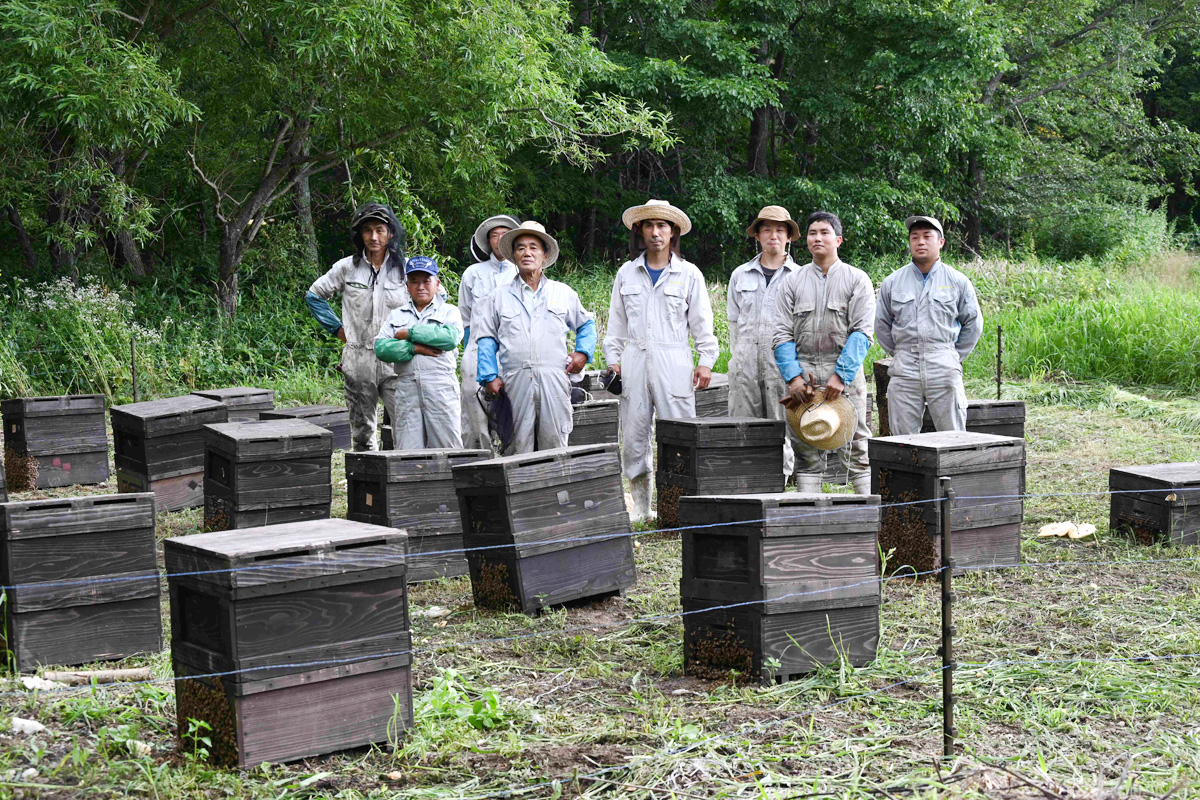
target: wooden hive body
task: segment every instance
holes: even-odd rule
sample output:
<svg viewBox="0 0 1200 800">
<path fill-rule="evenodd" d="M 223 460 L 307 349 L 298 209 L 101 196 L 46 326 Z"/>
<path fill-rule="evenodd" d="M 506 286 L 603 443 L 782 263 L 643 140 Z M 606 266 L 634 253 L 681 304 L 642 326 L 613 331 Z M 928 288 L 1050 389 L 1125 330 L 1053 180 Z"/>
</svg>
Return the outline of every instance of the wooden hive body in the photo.
<svg viewBox="0 0 1200 800">
<path fill-rule="evenodd" d="M 873 365 L 874 393 L 878 414 L 879 437 L 891 436 L 889 424 L 887 400 L 887 390 L 889 382 L 888 370 L 893 362 L 891 357 L 874 360 Z"/>
<path fill-rule="evenodd" d="M 205 527 L 210 530 L 227 530 L 329 517 L 332 494 L 331 478 L 332 432 L 299 419 L 268 421 L 214 424 L 205 427 Z"/>
<path fill-rule="evenodd" d="M 261 411 L 260 420 L 301 419 L 329 430 L 333 435 L 333 450 L 348 450 L 351 444 L 349 416 L 347 407 L 325 405 L 307 405 L 301 406 Z"/>
<path fill-rule="evenodd" d="M 1024 401 L 1012 400 L 994 400 L 968 399 L 966 430 L 970 432 L 982 433 L 1020 438 L 1024 438 L 1026 411 Z M 923 419 L 922 433 L 927 433 L 936 431 L 927 407 Z"/>
<path fill-rule="evenodd" d="M 155 502 L 152 494 L 121 494 L 0 504 L 0 584 L 17 588 L 6 591 L 4 637 L 18 670 L 32 670 L 36 665 L 79 664 L 97 660 L 118 659 L 141 652 L 158 652 L 162 645 L 159 578 L 155 552 Z"/>
<path fill-rule="evenodd" d="M 596 444 L 616 444 L 619 439 L 619 401 L 615 399 L 600 399 L 572 405 L 573 428 L 568 441 L 569 446 L 576 446 Z"/>
<path fill-rule="evenodd" d="M 1162 464 L 1110 469 L 1109 488 L 1113 493 L 1110 497 L 1110 531 L 1132 533 L 1141 544 L 1161 543 L 1182 546 L 1200 544 L 1200 461 Z"/>
<path fill-rule="evenodd" d="M 331 519 L 173 538 L 163 543 L 171 603 L 172 643 L 180 734 L 186 733 L 189 718 L 210 724 L 214 762 L 247 767 L 264 761 L 288 761 L 387 740 L 389 723 L 399 732 L 411 725 L 411 643 L 406 582 L 406 536 L 403 532 L 345 520 Z"/>
<path fill-rule="evenodd" d="M 2 458 L 0 458 L 0 502 L 8 502 L 7 482 L 6 475 Z"/>
<path fill-rule="evenodd" d="M 475 602 L 480 607 L 503 609 L 516 608 L 529 614 L 545 607 L 614 593 L 633 585 L 636 579 L 631 540 L 631 527 L 620 478 L 620 466 L 616 445 L 593 445 L 552 450 L 475 462 L 452 469 L 460 507 Z"/>
<path fill-rule="evenodd" d="M 468 566 L 465 554 L 461 515 L 452 472 L 452 467 L 491 458 L 490 452 L 482 450 L 394 450 L 373 452 L 345 453 L 348 502 L 347 519 L 406 530 L 409 536 L 408 582 L 415 582 L 467 574 Z"/>
<path fill-rule="evenodd" d="M 604 389 L 602 382 L 602 377 L 605 370 L 590 370 L 582 373 L 583 377 L 579 387 L 589 392 L 594 400 L 617 400 L 619 396 Z"/>
<path fill-rule="evenodd" d="M 274 390 L 249 387 L 228 387 L 192 392 L 197 396 L 218 401 L 225 405 L 229 413 L 228 422 L 259 421 L 261 412 L 274 410 Z"/>
<path fill-rule="evenodd" d="M 711 381 L 707 388 L 695 392 L 695 411 L 697 417 L 728 417 L 729 378 L 727 374 L 714 372 L 711 376 Z"/>
<path fill-rule="evenodd" d="M 108 445 L 105 426 L 105 401 L 103 395 L 79 395 L 73 396 L 20 398 L 5 400 L 0 406 L 3 415 L 5 460 L 10 461 L 8 474 L 16 489 L 49 488 L 80 484 L 103 484 L 109 477 Z"/>
</svg>

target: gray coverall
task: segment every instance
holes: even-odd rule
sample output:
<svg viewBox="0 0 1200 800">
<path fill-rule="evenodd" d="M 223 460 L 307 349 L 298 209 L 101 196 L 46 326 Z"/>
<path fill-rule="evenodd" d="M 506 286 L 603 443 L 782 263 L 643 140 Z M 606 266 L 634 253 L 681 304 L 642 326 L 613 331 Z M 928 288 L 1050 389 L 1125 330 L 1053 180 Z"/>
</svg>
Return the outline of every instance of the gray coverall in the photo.
<svg viewBox="0 0 1200 800">
<path fill-rule="evenodd" d="M 341 319 L 347 342 L 343 347 L 341 365 L 344 378 L 345 399 L 349 412 L 353 449 L 359 451 L 375 449 L 375 435 L 378 406 L 381 396 L 387 408 L 395 408 L 396 376 L 392 366 L 376 358 L 373 348 L 374 338 L 392 310 L 407 301 L 409 297 L 402 264 L 393 264 L 390 255 L 377 273 L 364 257 L 356 267 L 354 257 L 347 257 L 336 262 L 330 270 L 311 285 L 309 291 L 326 301 L 339 291 L 342 295 Z"/>
<path fill-rule="evenodd" d="M 656 284 L 646 271 L 644 254 L 620 267 L 612 291 L 604 347 L 607 363 L 620 365 L 622 389 L 620 405 L 623 475 L 631 480 L 652 471 L 652 437 L 655 418 L 682 418 L 695 417 L 694 369 L 689 337 L 694 340 L 700 366 L 713 367 L 719 354 L 719 344 L 713 332 L 713 315 L 706 282 L 699 268 L 674 254 Z"/>
<path fill-rule="evenodd" d="M 772 347 L 788 342 L 795 342 L 799 362 L 815 387 L 824 386 L 832 374 L 848 338 L 855 332 L 862 332 L 870 341 L 875 318 L 875 297 L 871 280 L 866 273 L 839 260 L 825 273 L 815 264 L 811 262 L 786 276 L 779 292 Z M 852 441 L 838 452 L 841 466 L 852 479 L 869 473 L 867 442 L 871 435 L 866 416 L 866 381 L 861 366 L 843 393 L 855 408 L 857 421 Z M 796 475 L 823 473 L 824 452 L 798 441 Z"/>
<path fill-rule="evenodd" d="M 912 262 L 886 277 L 879 290 L 875 326 L 876 338 L 883 349 L 893 357 L 887 394 L 890 430 L 894 436 L 920 433 L 924 410 L 927 405 L 937 430 L 965 430 L 966 406 L 962 363 L 973 350 L 982 333 L 982 316 L 973 286 L 967 276 L 938 260 L 925 277 Z"/>
<path fill-rule="evenodd" d="M 461 428 L 464 448 L 492 450 L 492 440 L 488 430 L 487 419 L 477 399 L 477 333 L 473 329 L 466 343 L 461 363 Z M 459 285 L 458 308 L 465 329 L 471 328 L 474 313 L 498 285 L 506 284 L 517 275 L 517 269 L 510 261 L 500 261 L 494 253 L 488 260 L 473 264 L 464 271 Z"/>
</svg>

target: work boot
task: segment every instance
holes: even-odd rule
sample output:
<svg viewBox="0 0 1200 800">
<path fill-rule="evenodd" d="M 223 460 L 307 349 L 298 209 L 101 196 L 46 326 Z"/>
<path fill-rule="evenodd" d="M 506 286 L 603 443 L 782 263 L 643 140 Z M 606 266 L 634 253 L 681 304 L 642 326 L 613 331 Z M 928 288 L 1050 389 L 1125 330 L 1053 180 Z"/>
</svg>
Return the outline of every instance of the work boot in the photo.
<svg viewBox="0 0 1200 800">
<path fill-rule="evenodd" d="M 852 476 L 851 480 L 851 484 L 855 493 L 861 495 L 871 495 L 871 475 L 868 473 Z"/>
<path fill-rule="evenodd" d="M 651 486 L 651 475 L 647 473 L 631 479 L 631 487 L 630 491 L 632 499 L 631 521 L 636 524 L 645 522 L 651 518 L 650 502 Z"/>
<path fill-rule="evenodd" d="M 797 490 L 801 493 L 822 493 L 822 476 L 819 474 L 796 473 L 796 478 Z"/>
</svg>

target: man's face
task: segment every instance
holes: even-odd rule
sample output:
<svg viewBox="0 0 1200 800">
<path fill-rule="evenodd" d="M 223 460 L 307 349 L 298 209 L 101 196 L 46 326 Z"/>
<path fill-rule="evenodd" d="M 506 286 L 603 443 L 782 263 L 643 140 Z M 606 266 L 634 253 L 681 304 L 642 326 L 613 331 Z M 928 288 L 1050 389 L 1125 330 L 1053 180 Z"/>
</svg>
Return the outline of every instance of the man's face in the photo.
<svg viewBox="0 0 1200 800">
<path fill-rule="evenodd" d="M 827 221 L 815 221 L 809 225 L 806 242 L 808 250 L 814 257 L 818 257 L 836 253 L 844 238 L 837 235 L 831 223 Z"/>
<path fill-rule="evenodd" d="M 671 223 L 664 220 L 648 219 L 641 223 L 641 234 L 645 248 L 648 252 L 658 254 L 669 248 L 673 233 Z"/>
<path fill-rule="evenodd" d="M 909 233 L 909 240 L 910 252 L 914 262 L 926 263 L 935 261 L 939 258 L 941 249 L 944 245 L 944 239 L 939 232 L 931 228 L 914 227 Z"/>
<path fill-rule="evenodd" d="M 513 258 L 522 276 L 527 276 L 535 274 L 541 271 L 545 262 L 546 254 L 545 248 L 540 238 L 532 235 L 522 235 L 517 238 L 513 247 Z"/>
<path fill-rule="evenodd" d="M 783 251 L 789 239 L 790 230 L 786 223 L 774 221 L 764 221 L 759 224 L 756 237 L 764 253 L 778 254 Z"/>
<path fill-rule="evenodd" d="M 406 279 L 407 288 L 413 303 L 421 310 L 431 302 L 439 288 L 440 282 L 437 277 L 426 272 L 417 271 L 407 274 Z"/>
<path fill-rule="evenodd" d="M 390 240 L 391 236 L 390 230 L 386 224 L 377 220 L 368 220 L 361 226 L 360 230 L 365 250 L 370 254 L 378 254 L 382 252 Z"/>
<path fill-rule="evenodd" d="M 510 231 L 510 227 L 498 226 L 489 230 L 488 239 L 489 247 L 492 253 L 498 253 L 499 242 L 502 236 Z"/>
</svg>

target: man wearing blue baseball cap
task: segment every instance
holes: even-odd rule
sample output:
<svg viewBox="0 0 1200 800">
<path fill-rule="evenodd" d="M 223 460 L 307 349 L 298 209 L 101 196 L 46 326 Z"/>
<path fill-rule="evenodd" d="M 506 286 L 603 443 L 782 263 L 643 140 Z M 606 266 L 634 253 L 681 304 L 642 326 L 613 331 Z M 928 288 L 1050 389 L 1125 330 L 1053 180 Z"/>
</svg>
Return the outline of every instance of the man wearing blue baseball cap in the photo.
<svg viewBox="0 0 1200 800">
<path fill-rule="evenodd" d="M 449 303 L 441 289 L 438 265 L 433 258 L 419 256 L 409 259 L 405 269 L 408 300 L 392 311 L 376 337 L 374 351 L 380 360 L 393 364 L 398 378 L 394 406 L 388 410 L 392 420 L 395 449 L 460 449 L 462 445 L 460 418 L 460 394 L 456 371 L 457 347 L 463 336 L 463 324 L 457 307 Z"/>
</svg>

